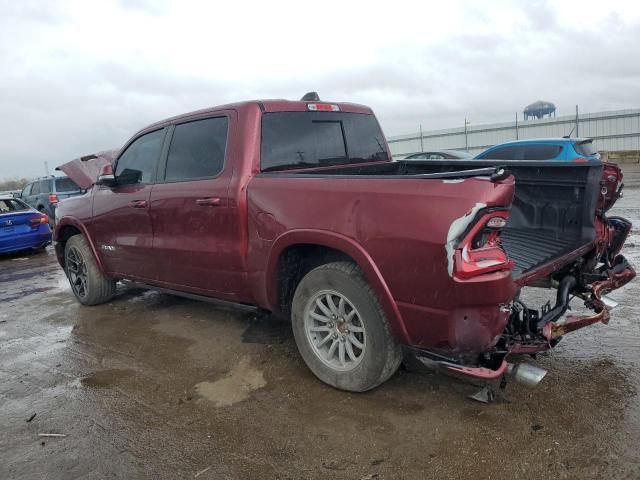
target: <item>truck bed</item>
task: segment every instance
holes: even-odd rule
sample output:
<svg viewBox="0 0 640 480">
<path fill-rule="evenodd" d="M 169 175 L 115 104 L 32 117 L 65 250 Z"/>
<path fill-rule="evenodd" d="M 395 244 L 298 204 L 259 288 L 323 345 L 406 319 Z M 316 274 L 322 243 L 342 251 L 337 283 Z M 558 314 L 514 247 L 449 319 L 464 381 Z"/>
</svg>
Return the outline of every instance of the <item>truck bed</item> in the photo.
<svg viewBox="0 0 640 480">
<path fill-rule="evenodd" d="M 502 244 L 508 255 L 514 262 L 513 275 L 517 277 L 524 273 L 529 271 L 536 267 L 561 256 L 574 250 L 581 245 L 580 239 L 576 236 L 566 237 L 558 237 L 553 230 L 542 230 L 522 228 L 507 228 L 501 235 Z"/>
<path fill-rule="evenodd" d="M 513 271 L 514 278 L 533 272 L 536 268 L 594 241 L 595 233 L 593 222 L 600 185 L 602 167 L 600 163 L 575 163 L 563 162 L 473 160 L 435 160 L 401 161 L 378 165 L 352 166 L 329 170 L 287 172 L 294 175 L 323 175 L 356 176 L 361 178 L 406 176 L 413 178 L 435 174 L 450 173 L 455 178 L 456 172 L 487 167 L 504 166 L 516 179 L 516 190 L 508 223 L 501 236 L 503 246 L 515 264 Z M 461 180 L 469 175 L 459 174 Z"/>
</svg>

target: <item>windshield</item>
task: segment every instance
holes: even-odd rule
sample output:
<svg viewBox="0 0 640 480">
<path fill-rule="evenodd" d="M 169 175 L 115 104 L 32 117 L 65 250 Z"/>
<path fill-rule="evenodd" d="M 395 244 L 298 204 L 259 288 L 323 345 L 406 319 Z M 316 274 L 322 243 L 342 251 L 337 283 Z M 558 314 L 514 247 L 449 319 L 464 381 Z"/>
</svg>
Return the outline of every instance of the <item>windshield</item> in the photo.
<svg viewBox="0 0 640 480">
<path fill-rule="evenodd" d="M 261 169 L 265 171 L 283 170 L 293 168 L 341 165 L 383 160 L 390 161 L 384 138 L 374 115 L 365 114 L 330 112 L 278 112 L 263 114 L 262 128 Z"/>
</svg>

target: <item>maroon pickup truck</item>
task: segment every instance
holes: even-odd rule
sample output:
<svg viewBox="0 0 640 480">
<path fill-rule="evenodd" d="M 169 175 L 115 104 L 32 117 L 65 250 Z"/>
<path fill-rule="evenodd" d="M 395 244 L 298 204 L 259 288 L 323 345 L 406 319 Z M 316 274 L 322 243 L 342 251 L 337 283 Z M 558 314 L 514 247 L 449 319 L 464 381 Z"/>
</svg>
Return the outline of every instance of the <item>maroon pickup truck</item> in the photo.
<svg viewBox="0 0 640 480">
<path fill-rule="evenodd" d="M 619 252 L 632 225 L 626 219 L 604 215 L 621 193 L 623 175 L 616 166 L 599 163 L 458 160 L 394 162 L 373 111 L 359 104 L 272 100 L 231 104 L 186 114 L 153 124 L 132 136 L 111 164 L 106 161 L 88 194 L 61 202 L 55 234 L 56 252 L 79 302 L 89 306 L 112 300 L 119 280 L 191 297 L 261 307 L 291 320 L 295 340 L 305 362 L 317 377 L 336 388 L 365 392 L 392 377 L 406 352 L 449 370 L 489 381 L 503 379 L 509 370 L 525 382 L 536 383 L 543 374 L 506 363 L 509 355 L 537 353 L 552 348 L 565 333 L 609 318 L 606 293 L 629 282 L 636 273 Z M 557 289 L 556 304 L 530 308 L 518 296 L 525 285 Z M 578 296 L 593 313 L 584 316 L 566 315 L 569 300 Z M 81 162 L 72 162 L 61 169 L 82 183 Z"/>
</svg>

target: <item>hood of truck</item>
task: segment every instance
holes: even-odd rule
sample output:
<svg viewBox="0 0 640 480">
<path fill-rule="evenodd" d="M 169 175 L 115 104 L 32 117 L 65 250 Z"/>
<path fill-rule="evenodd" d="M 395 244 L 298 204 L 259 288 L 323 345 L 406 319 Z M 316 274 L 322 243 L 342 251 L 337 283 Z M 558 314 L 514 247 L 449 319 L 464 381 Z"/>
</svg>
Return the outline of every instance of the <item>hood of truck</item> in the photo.
<svg viewBox="0 0 640 480">
<path fill-rule="evenodd" d="M 119 150 L 109 150 L 77 158 L 55 168 L 64 173 L 69 177 L 82 189 L 87 189 L 94 185 L 101 170 L 104 165 L 112 163 L 116 156 Z"/>
</svg>

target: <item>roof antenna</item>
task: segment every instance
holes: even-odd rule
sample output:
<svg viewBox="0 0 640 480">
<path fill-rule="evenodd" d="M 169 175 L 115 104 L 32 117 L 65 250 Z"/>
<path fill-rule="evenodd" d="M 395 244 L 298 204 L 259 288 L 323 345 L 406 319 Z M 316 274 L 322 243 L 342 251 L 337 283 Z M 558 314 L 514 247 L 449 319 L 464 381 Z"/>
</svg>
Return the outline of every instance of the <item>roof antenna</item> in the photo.
<svg viewBox="0 0 640 480">
<path fill-rule="evenodd" d="M 306 93 L 301 99 L 301 101 L 320 101 L 320 99 L 318 93 L 314 91 L 313 91 Z"/>
<path fill-rule="evenodd" d="M 563 138 L 567 139 L 571 138 L 571 136 L 573 133 L 575 129 L 575 125 L 568 135 L 563 136 Z"/>
</svg>

